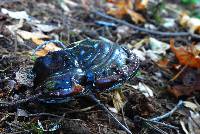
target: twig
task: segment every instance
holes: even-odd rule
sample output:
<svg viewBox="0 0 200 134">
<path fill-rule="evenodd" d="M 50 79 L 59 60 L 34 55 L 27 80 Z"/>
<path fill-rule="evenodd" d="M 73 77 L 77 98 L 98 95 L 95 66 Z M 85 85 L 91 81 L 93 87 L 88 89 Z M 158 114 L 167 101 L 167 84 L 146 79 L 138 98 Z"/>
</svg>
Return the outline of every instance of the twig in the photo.
<svg viewBox="0 0 200 134">
<path fill-rule="evenodd" d="M 191 119 L 200 130 L 200 125 L 195 121 L 197 120 L 193 120 L 195 119 L 190 115 L 192 114 L 189 115 Z"/>
<path fill-rule="evenodd" d="M 89 96 L 102 110 L 103 108 L 103 112 L 104 111 L 111 116 L 114 121 L 117 122 L 118 125 L 129 134 L 132 134 L 132 132 L 127 128 L 113 115 L 105 106 L 106 105 L 101 104 L 99 100 L 97 99 L 96 98 L 93 94 L 90 94 Z"/>
<path fill-rule="evenodd" d="M 172 125 L 161 122 L 155 121 L 151 121 L 151 120 L 140 117 L 139 118 L 147 122 L 149 122 L 155 124 L 161 125 L 169 128 L 175 129 L 179 129 L 179 128 Z"/>
<path fill-rule="evenodd" d="M 127 101 L 126 101 L 124 105 L 121 107 L 122 119 L 126 127 L 129 129 L 129 128 L 126 122 L 124 112 L 124 106 L 126 105 Z"/>
<path fill-rule="evenodd" d="M 191 36 L 191 37 L 196 39 L 200 39 L 200 36 L 198 35 L 187 32 L 164 32 L 151 30 L 136 26 L 136 25 L 128 23 L 128 22 L 115 18 L 104 13 L 99 11 L 92 10 L 91 12 L 95 13 L 97 15 L 106 19 L 112 20 L 113 21 L 117 23 L 125 25 L 135 30 L 137 30 L 141 32 L 148 33 L 146 34 L 150 34 L 166 37 L 172 37 L 187 36 Z"/>
<path fill-rule="evenodd" d="M 150 123 L 146 122 L 146 124 L 150 126 L 152 128 L 158 132 L 162 134 L 166 134 L 168 133 L 164 131 L 156 126 L 151 125 Z"/>
<path fill-rule="evenodd" d="M 170 83 L 171 82 L 177 79 L 181 74 L 188 66 L 189 65 L 185 65 L 172 79 L 170 79 Z"/>
<path fill-rule="evenodd" d="M 0 123 L 1 123 L 9 117 L 9 114 L 7 114 L 2 117 L 4 118 L 1 118 Z"/>
<path fill-rule="evenodd" d="M 92 105 L 94 106 L 91 106 L 84 108 L 76 110 L 73 110 L 65 112 L 65 114 L 75 113 L 84 112 L 92 109 L 97 105 Z"/>
<path fill-rule="evenodd" d="M 163 115 L 150 119 L 150 121 L 159 121 L 165 118 L 167 118 L 171 116 L 174 112 L 183 106 L 184 103 L 181 99 L 176 106 L 170 111 L 166 113 Z"/>
</svg>

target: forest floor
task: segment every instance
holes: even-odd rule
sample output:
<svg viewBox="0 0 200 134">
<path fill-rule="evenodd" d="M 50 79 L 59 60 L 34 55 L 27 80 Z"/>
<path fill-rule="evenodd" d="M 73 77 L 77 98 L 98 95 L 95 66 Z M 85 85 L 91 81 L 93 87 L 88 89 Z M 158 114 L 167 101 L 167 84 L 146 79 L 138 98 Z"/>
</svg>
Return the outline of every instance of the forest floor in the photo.
<svg viewBox="0 0 200 134">
<path fill-rule="evenodd" d="M 165 1 L 147 0 L 147 4 L 139 2 L 135 3 L 130 0 L 119 0 L 121 1 L 112 0 L 102 1 L 94 0 L 1 0 L 0 5 L 1 9 L 0 14 L 0 114 L 0 133 L 57 133 L 78 134 L 89 133 L 122 134 L 126 132 L 113 122 L 111 117 L 102 110 L 92 101 L 87 97 L 80 97 L 66 103 L 56 104 L 47 104 L 39 103 L 35 99 L 16 104 L 19 100 L 27 98 L 34 95 L 33 79 L 28 78 L 30 71 L 33 67 L 36 58 L 40 56 L 44 56 L 47 52 L 59 48 L 53 45 L 36 53 L 36 56 L 32 55 L 34 49 L 45 41 L 54 39 L 63 42 L 65 45 L 88 38 L 107 41 L 125 46 L 137 55 L 140 60 L 140 67 L 137 74 L 123 85 L 120 88 L 125 99 L 122 110 L 118 110 L 115 106 L 117 102 L 112 99 L 114 92 L 104 92 L 97 94 L 97 98 L 107 107 L 122 124 L 125 124 L 132 133 L 171 134 L 183 133 L 188 134 L 196 134 L 200 133 L 200 70 L 200 43 L 200 20 L 198 15 L 199 5 L 195 3 L 186 3 L 179 1 L 174 2 L 169 0 Z"/>
</svg>

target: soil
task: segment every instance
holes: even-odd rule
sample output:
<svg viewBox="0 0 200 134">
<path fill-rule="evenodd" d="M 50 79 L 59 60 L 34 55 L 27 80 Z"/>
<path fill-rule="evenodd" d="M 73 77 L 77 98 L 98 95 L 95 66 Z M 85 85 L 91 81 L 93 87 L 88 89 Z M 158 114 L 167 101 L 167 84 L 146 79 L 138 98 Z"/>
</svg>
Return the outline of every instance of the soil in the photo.
<svg viewBox="0 0 200 134">
<path fill-rule="evenodd" d="M 71 101 L 63 104 L 44 104 L 35 100 L 12 106 L 5 106 L 1 104 L 2 108 L 0 110 L 0 133 L 52 133 L 83 134 L 87 133 L 116 134 L 123 134 L 127 133 L 113 122 L 111 117 L 102 110 L 92 101 L 87 97 L 81 97 L 79 98 L 75 98 Z M 171 95 L 167 90 L 169 86 L 175 84 L 168 81 L 176 74 L 170 70 L 170 73 L 165 70 L 161 70 L 156 64 L 149 59 L 148 59 L 140 64 L 140 72 L 143 73 L 142 77 L 134 77 L 124 85 L 121 88 L 126 99 L 126 102 L 123 108 L 124 113 L 121 112 L 113 113 L 122 123 L 126 119 L 126 124 L 133 133 L 161 133 L 156 130 L 156 127 L 170 134 L 183 133 L 179 120 L 183 118 L 186 114 L 184 111 L 177 112 L 165 120 L 163 121 L 167 124 L 170 124 L 179 128 L 180 130 L 168 128 L 158 125 L 147 123 L 141 119 L 149 119 L 163 114 L 170 110 L 178 103 L 178 99 Z M 76 7 L 71 6 L 69 13 L 64 12 L 57 0 L 9 0 L 0 2 L 0 7 L 15 11 L 19 11 L 24 10 L 31 16 L 41 21 L 46 24 L 56 25 L 60 25 L 60 28 L 49 32 L 43 33 L 50 36 L 55 40 L 58 36 L 60 41 L 64 42 L 66 45 L 86 38 L 99 39 L 100 36 L 108 39 L 119 44 L 125 45 L 131 42 L 137 42 L 147 36 L 145 34 L 129 29 L 127 34 L 119 34 L 116 27 L 111 28 L 99 26 L 94 22 L 98 20 L 107 21 L 106 19 L 102 18 L 91 12 L 89 7 L 94 9 L 106 10 L 105 5 L 100 1 L 90 1 L 90 5 L 88 8 L 81 5 Z M 26 79 L 34 64 L 33 56 L 29 53 L 37 47 L 31 40 L 24 40 L 24 42 L 19 42 L 16 34 L 11 32 L 7 27 L 9 25 L 15 25 L 19 23 L 19 20 L 10 18 L 8 15 L 0 14 L 0 42 L 0 98 L 1 102 L 12 102 L 32 96 L 33 86 L 32 81 Z M 142 82 L 153 88 L 154 97 L 147 97 L 129 85 L 137 85 L 138 82 Z M 108 92 L 97 94 L 98 99 L 109 108 L 114 107 L 112 100 L 112 94 Z M 20 29 L 32 32 L 35 30 L 33 26 L 25 21 Z M 162 78 L 155 78 L 155 73 L 158 72 L 162 74 Z M 44 129 L 50 131 L 48 132 L 42 131 L 41 129 L 40 122 Z M 176 37 L 176 40 L 182 43 L 186 43 L 182 40 Z M 160 40 L 167 40 L 167 38 L 160 38 Z M 199 92 L 193 95 L 195 96 L 199 96 Z M 78 0 L 74 2 L 80 3 Z"/>
</svg>

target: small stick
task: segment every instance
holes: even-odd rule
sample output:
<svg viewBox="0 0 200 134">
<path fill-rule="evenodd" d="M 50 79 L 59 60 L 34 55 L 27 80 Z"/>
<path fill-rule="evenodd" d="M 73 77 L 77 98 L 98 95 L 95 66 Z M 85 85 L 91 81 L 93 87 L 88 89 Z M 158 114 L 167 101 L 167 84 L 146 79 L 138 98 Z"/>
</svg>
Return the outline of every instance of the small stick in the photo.
<svg viewBox="0 0 200 134">
<path fill-rule="evenodd" d="M 170 83 L 171 82 L 177 79 L 181 74 L 188 66 L 189 65 L 185 65 L 172 79 L 170 79 Z"/>
<path fill-rule="evenodd" d="M 126 122 L 124 114 L 124 105 L 128 102 L 125 102 L 125 103 L 122 107 L 121 109 L 122 117 L 124 123 L 126 127 L 126 128 L 130 129 L 129 128 Z"/>
<path fill-rule="evenodd" d="M 150 119 L 150 121 L 159 121 L 165 118 L 169 117 L 177 110 L 183 106 L 184 103 L 181 99 L 176 106 L 170 111 L 166 113 L 163 115 Z"/>
<path fill-rule="evenodd" d="M 149 34 L 157 35 L 165 37 L 174 37 L 187 36 L 191 36 L 193 38 L 200 39 L 200 36 L 196 34 L 194 34 L 187 32 L 164 32 L 152 30 L 147 29 L 140 27 L 137 26 L 129 23 L 125 21 L 115 18 L 104 13 L 99 11 L 92 10 L 91 12 L 95 13 L 97 15 L 106 19 L 112 20 L 113 21 L 117 23 L 125 25 L 135 30 Z"/>
<path fill-rule="evenodd" d="M 166 134 L 168 133 L 164 131 L 156 126 L 151 125 L 149 122 L 146 122 L 147 126 L 148 125 L 153 129 L 162 134 Z"/>
<path fill-rule="evenodd" d="M 149 122 L 155 124 L 161 125 L 169 128 L 175 129 L 179 129 L 179 128 L 172 125 L 161 122 L 156 121 L 152 121 L 141 117 L 138 117 L 144 121 Z"/>
<path fill-rule="evenodd" d="M 114 121 L 117 122 L 118 125 L 129 134 L 132 134 L 132 132 L 127 128 L 113 115 L 105 106 L 106 105 L 101 104 L 99 100 L 92 94 L 90 94 L 89 97 L 95 102 L 96 102 L 99 107 L 104 111 L 111 116 Z"/>
</svg>

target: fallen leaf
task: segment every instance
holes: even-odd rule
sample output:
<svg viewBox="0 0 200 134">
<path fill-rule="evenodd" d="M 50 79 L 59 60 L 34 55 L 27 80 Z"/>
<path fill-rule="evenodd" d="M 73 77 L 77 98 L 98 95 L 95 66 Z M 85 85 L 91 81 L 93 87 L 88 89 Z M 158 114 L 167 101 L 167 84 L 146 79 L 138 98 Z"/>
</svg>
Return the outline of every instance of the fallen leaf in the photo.
<svg viewBox="0 0 200 134">
<path fill-rule="evenodd" d="M 44 43 L 44 39 L 43 41 L 44 37 L 43 39 L 35 37 L 31 37 L 32 42 L 37 45 L 43 44 Z"/>
<path fill-rule="evenodd" d="M 189 68 L 187 69 L 185 69 L 179 76 L 179 81 L 182 82 L 176 85 L 173 85 L 172 87 L 168 89 L 169 92 L 177 98 L 184 97 L 190 97 L 195 91 L 198 92 L 200 91 L 200 76 L 197 71 L 197 70 Z"/>
<path fill-rule="evenodd" d="M 197 110 L 198 106 L 196 104 L 189 101 L 184 101 L 183 103 L 185 107 L 189 108 L 194 111 Z"/>
<path fill-rule="evenodd" d="M 200 53 L 200 43 L 196 44 L 194 47 L 194 51 L 192 51 L 196 54 L 194 55 L 199 55 Z"/>
<path fill-rule="evenodd" d="M 160 68 L 167 68 L 168 62 L 169 64 L 169 59 L 165 58 L 164 58 L 160 60 L 156 63 Z"/>
<path fill-rule="evenodd" d="M 50 37 L 40 32 L 30 32 L 22 30 L 18 30 L 15 32 L 23 38 L 23 39 L 28 40 L 32 39 L 33 38 L 41 38 L 39 39 L 44 38 L 42 39 L 46 38 L 44 39 L 50 39 Z"/>
<path fill-rule="evenodd" d="M 139 82 L 139 84 L 137 85 L 132 85 L 133 88 L 137 89 L 143 93 L 141 94 L 143 94 L 147 97 L 153 97 L 154 96 L 153 93 L 152 89 L 150 87 L 143 83 Z"/>
<path fill-rule="evenodd" d="M 170 45 L 172 52 L 174 52 L 177 58 L 182 65 L 186 65 L 190 67 L 199 68 L 200 68 L 200 57 L 195 55 L 193 55 L 195 54 L 191 51 L 195 49 L 191 47 L 194 45 L 191 45 L 188 50 L 187 47 L 182 47 L 176 48 L 174 45 L 174 40 L 170 40 Z"/>
<path fill-rule="evenodd" d="M 146 50 L 145 49 L 146 56 L 151 57 L 149 58 L 155 62 L 159 62 L 158 61 L 162 60 L 163 56 L 166 55 L 166 51 L 170 48 L 170 45 L 164 42 L 158 40 L 154 38 L 148 38 L 146 43 L 149 44 L 150 49 Z"/>
<path fill-rule="evenodd" d="M 132 9 L 133 9 L 133 5 L 132 0 L 107 0 L 107 2 L 111 3 L 120 8 L 124 8 L 124 6 L 129 8 Z"/>
<path fill-rule="evenodd" d="M 37 28 L 39 30 L 43 32 L 51 32 L 51 31 L 59 29 L 59 27 L 57 26 L 44 24 L 34 24 Z"/>
<path fill-rule="evenodd" d="M 155 54 L 161 54 L 165 55 L 166 53 L 166 49 L 167 51 L 170 47 L 170 45 L 164 42 L 158 40 L 154 38 L 150 37 L 148 43 L 149 41 L 149 45 L 152 51 L 154 51 Z"/>
<path fill-rule="evenodd" d="M 170 89 L 167 90 L 177 98 L 183 97 L 187 97 L 191 96 L 194 91 L 200 91 L 200 88 L 199 87 L 200 85 L 188 86 L 182 85 L 176 85 L 174 86 Z"/>
<path fill-rule="evenodd" d="M 146 22 L 145 21 L 144 17 L 141 15 L 130 9 L 126 8 L 126 13 L 129 14 L 133 22 L 135 22 L 137 24 L 141 22 L 142 23 Z"/>
<path fill-rule="evenodd" d="M 38 56 L 45 56 L 49 51 L 53 52 L 51 51 L 56 51 L 61 50 L 61 48 L 56 46 L 54 43 L 49 43 L 49 44 L 45 46 L 42 50 L 37 51 L 36 54 Z M 37 44 L 35 45 L 40 45 L 44 43 L 45 41 L 41 39 L 37 38 L 32 38 L 33 43 Z"/>
<path fill-rule="evenodd" d="M 173 18 L 164 18 L 163 21 L 164 21 L 162 25 L 163 27 L 168 28 L 174 28 L 176 24 L 175 19 Z"/>
<path fill-rule="evenodd" d="M 5 27 L 14 35 L 17 34 L 15 32 L 21 28 L 23 27 L 24 21 L 25 20 L 21 19 L 20 18 L 19 23 L 13 25 L 9 25 Z"/>
<path fill-rule="evenodd" d="M 200 19 L 192 17 L 191 17 L 185 13 L 181 13 L 179 16 L 179 21 L 180 25 L 181 25 L 186 28 L 189 28 L 189 32 L 192 33 L 196 33 L 200 34 Z"/>
<path fill-rule="evenodd" d="M 28 14 L 27 15 L 26 11 L 17 11 L 13 12 L 15 11 L 10 11 L 4 8 L 2 8 L 1 11 L 3 14 L 8 14 L 9 16 L 10 17 L 16 19 L 21 19 L 30 20 L 30 18 Z"/>
<path fill-rule="evenodd" d="M 114 90 L 111 92 L 112 96 L 113 103 L 116 110 L 119 111 L 120 111 L 124 104 L 125 100 L 125 98 L 121 90 L 120 89 L 118 90 Z"/>
<path fill-rule="evenodd" d="M 32 32 L 32 33 L 27 31 L 21 30 L 17 30 L 17 32 L 16 33 L 25 40 L 31 40 L 34 44 L 39 45 L 43 44 L 45 42 L 44 39 L 49 40 L 50 38 L 49 36 L 45 35 L 40 32 Z M 37 51 L 36 54 L 38 56 L 44 56 L 50 51 L 56 51 L 61 50 L 61 48 L 56 46 L 54 43 L 50 43 L 44 47 L 44 49 Z"/>
<path fill-rule="evenodd" d="M 154 53 L 155 52 L 151 50 L 147 50 L 145 53 L 145 55 L 151 59 L 152 61 L 157 62 L 162 59 L 162 56 L 158 54 Z"/>
<path fill-rule="evenodd" d="M 150 1 L 146 0 L 135 0 L 135 4 L 136 10 L 146 10 L 148 5 L 148 2 Z"/>
<path fill-rule="evenodd" d="M 121 19 L 122 17 L 123 19 L 123 15 L 124 16 L 127 14 L 125 9 L 119 9 L 111 8 L 111 10 L 110 8 L 108 12 L 107 10 L 107 13 Z"/>
<path fill-rule="evenodd" d="M 114 16 L 118 18 L 122 18 L 127 15 L 129 15 L 131 17 L 132 21 L 136 23 L 137 24 L 141 22 L 142 23 L 146 22 L 145 21 L 144 17 L 138 13 L 133 10 L 133 4 L 131 0 L 107 0 L 107 2 L 112 3 L 112 5 L 115 7 L 110 7 L 108 11 L 106 12 L 109 14 Z"/>
</svg>

